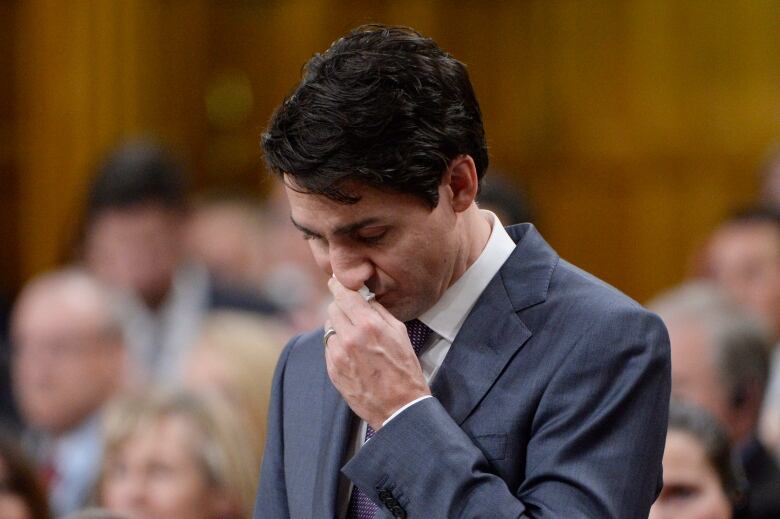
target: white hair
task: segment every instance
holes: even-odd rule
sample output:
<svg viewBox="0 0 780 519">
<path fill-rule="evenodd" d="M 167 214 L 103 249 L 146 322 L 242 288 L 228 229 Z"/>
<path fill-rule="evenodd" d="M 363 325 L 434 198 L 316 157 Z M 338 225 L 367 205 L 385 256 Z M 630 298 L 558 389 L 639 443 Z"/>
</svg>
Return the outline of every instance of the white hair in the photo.
<svg viewBox="0 0 780 519">
<path fill-rule="evenodd" d="M 721 379 L 725 386 L 731 403 L 739 402 L 747 388 L 754 384 L 758 389 L 761 399 L 767 386 L 769 358 L 772 344 L 768 329 L 760 321 L 749 314 L 716 285 L 705 281 L 696 281 L 686 283 L 661 295 L 649 303 L 648 307 L 659 314 L 664 321 L 670 324 L 674 322 L 697 323 L 712 337 L 713 357 Z"/>
</svg>

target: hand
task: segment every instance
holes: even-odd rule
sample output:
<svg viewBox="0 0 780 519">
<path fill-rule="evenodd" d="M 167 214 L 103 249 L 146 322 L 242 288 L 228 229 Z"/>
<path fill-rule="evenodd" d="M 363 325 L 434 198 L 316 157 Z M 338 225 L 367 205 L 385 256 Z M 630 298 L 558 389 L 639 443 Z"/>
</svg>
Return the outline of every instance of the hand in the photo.
<svg viewBox="0 0 780 519">
<path fill-rule="evenodd" d="M 347 289 L 336 278 L 331 278 L 328 285 L 335 299 L 328 308 L 329 324 L 337 333 L 329 338 L 325 350 L 326 365 L 331 381 L 353 411 L 377 431 L 393 413 L 408 403 L 420 397 L 431 394 L 418 360 L 410 343 L 404 323 L 396 319 L 379 303 L 374 300 L 367 302 L 358 292 Z"/>
</svg>

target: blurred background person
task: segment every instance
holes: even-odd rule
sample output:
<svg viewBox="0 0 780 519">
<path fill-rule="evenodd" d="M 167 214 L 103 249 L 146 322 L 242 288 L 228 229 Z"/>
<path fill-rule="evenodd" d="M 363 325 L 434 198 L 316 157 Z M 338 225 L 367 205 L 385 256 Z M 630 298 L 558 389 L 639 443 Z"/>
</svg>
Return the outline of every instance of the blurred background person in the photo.
<svg viewBox="0 0 780 519">
<path fill-rule="evenodd" d="M 104 403 L 121 388 L 126 373 L 125 350 L 122 334 L 122 315 L 109 290 L 85 272 L 74 268 L 45 274 L 34 279 L 24 288 L 14 308 L 12 319 L 13 360 L 12 371 L 15 398 L 25 425 L 24 438 L 47 485 L 53 512 L 59 515 L 78 509 L 86 503 L 98 474 L 101 452 L 99 417 Z"/>
<path fill-rule="evenodd" d="M 184 243 L 187 209 L 185 198 L 185 179 L 180 166 L 158 145 L 145 141 L 133 141 L 122 145 L 109 156 L 99 169 L 89 192 L 81 253 L 86 266 L 103 280 L 125 290 L 134 302 L 128 337 L 133 353 L 152 379 L 167 383 L 175 383 L 180 379 L 182 359 L 197 337 L 203 316 L 211 309 L 235 307 L 264 314 L 273 314 L 275 307 L 255 294 L 220 287 L 211 279 L 206 268 L 186 258 Z"/>
<path fill-rule="evenodd" d="M 308 331 L 321 325 L 327 317 L 327 307 L 332 298 L 327 288 L 327 277 L 317 266 L 310 252 L 308 245 L 291 223 L 290 206 L 281 183 L 275 183 L 263 208 L 263 218 L 265 234 L 266 256 L 268 263 L 262 281 L 262 291 L 275 304 L 284 309 L 293 331 L 298 332 Z"/>
<path fill-rule="evenodd" d="M 49 508 L 45 491 L 40 481 L 32 461 L 27 458 L 15 438 L 6 431 L 0 431 L 0 519 L 50 519 Z"/>
<path fill-rule="evenodd" d="M 326 279 L 316 267 L 305 243 L 290 223 L 290 213 L 286 198 L 277 184 L 263 204 L 257 204 L 245 198 L 231 197 L 206 198 L 195 204 L 187 223 L 186 241 L 187 255 L 207 267 L 216 280 L 229 287 L 248 288 L 260 294 L 284 315 L 283 321 L 290 326 L 292 332 L 301 332 L 319 325 L 325 318 L 325 309 L 330 300 L 330 295 L 326 288 Z"/>
<path fill-rule="evenodd" d="M 187 220 L 185 241 L 186 255 L 206 267 L 217 282 L 225 286 L 249 288 L 258 292 L 262 291 L 262 281 L 269 264 L 268 251 L 276 244 L 268 243 L 261 206 L 248 199 L 236 197 L 208 197 L 194 203 Z"/>
<path fill-rule="evenodd" d="M 699 406 L 711 413 L 725 428 L 740 460 L 749 484 L 749 507 L 754 517 L 780 518 L 780 467 L 757 436 L 757 426 L 768 375 L 768 358 L 771 342 L 767 331 L 719 288 L 707 282 L 685 284 L 662 295 L 650 305 L 664 320 L 670 335 L 672 366 L 672 397 Z"/>
<path fill-rule="evenodd" d="M 744 477 L 739 466 L 733 462 L 729 437 L 717 420 L 702 409 L 690 404 L 672 401 L 670 408 L 668 431 L 663 460 L 663 488 L 655 503 L 651 507 L 649 519 L 718 519 L 747 518 L 744 499 Z"/>
<path fill-rule="evenodd" d="M 259 466 L 266 435 L 266 420 L 269 402 L 271 382 L 278 357 L 290 333 L 269 320 L 259 319 L 256 315 L 238 312 L 222 311 L 208 316 L 204 323 L 200 338 L 186 359 L 184 369 L 184 384 L 192 390 L 218 393 L 231 405 L 244 422 L 249 442 L 246 446 L 257 462 L 254 466 Z"/>
<path fill-rule="evenodd" d="M 233 412 L 232 408 L 215 396 L 177 391 L 128 396 L 115 402 L 104 419 L 104 435 L 106 450 L 99 488 L 99 503 L 106 509 L 138 519 L 242 519 L 250 516 L 257 480 L 255 460 L 245 450 L 249 442 L 242 423 Z"/>
<path fill-rule="evenodd" d="M 770 360 L 769 381 L 762 416 L 762 436 L 777 455 L 780 455 L 780 349 L 778 345 L 780 341 L 780 211 L 780 204 L 774 208 L 756 208 L 740 211 L 728 218 L 713 232 L 706 250 L 706 261 L 707 273 L 739 303 L 756 317 L 762 320 L 771 331 L 773 343 Z"/>
<path fill-rule="evenodd" d="M 720 285 L 739 303 L 763 321 L 769 327 L 775 342 L 780 341 L 780 212 L 767 208 L 753 208 L 737 212 L 722 222 L 712 234 L 708 243 L 706 261 L 708 274 Z"/>
</svg>

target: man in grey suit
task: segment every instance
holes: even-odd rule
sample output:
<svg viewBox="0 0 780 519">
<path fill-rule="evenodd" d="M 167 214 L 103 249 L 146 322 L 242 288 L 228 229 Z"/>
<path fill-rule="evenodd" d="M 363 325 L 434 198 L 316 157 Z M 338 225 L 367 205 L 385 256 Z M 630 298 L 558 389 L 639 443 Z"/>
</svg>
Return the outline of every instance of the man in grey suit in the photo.
<svg viewBox="0 0 780 519">
<path fill-rule="evenodd" d="M 659 490 L 670 386 L 668 337 L 660 320 L 620 293 L 558 257 L 529 223 L 504 229 L 494 214 L 479 209 L 474 201 L 488 161 L 480 110 L 464 65 L 412 29 L 368 25 L 355 30 L 309 61 L 300 84 L 275 113 L 262 140 L 267 162 L 285 182 L 293 223 L 309 242 L 316 261 L 327 275 L 334 298 L 325 328 L 294 338 L 282 354 L 274 379 L 267 440 L 254 518 L 491 518 L 552 517 L 645 518 Z"/>
</svg>

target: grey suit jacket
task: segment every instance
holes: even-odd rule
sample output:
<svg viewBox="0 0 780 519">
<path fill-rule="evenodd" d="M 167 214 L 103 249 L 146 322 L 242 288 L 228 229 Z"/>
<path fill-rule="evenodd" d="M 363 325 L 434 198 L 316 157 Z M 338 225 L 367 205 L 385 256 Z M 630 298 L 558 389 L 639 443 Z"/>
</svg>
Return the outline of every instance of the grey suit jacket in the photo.
<svg viewBox="0 0 780 519">
<path fill-rule="evenodd" d="M 569 518 L 628 519 L 646 517 L 661 485 L 661 460 L 665 441 L 670 385 L 669 339 L 660 319 L 614 289 L 559 258 L 533 227 L 526 224 L 507 229 L 518 246 L 470 312 L 433 382 L 433 397 L 410 407 L 384 427 L 350 460 L 345 460 L 354 416 L 327 377 L 320 330 L 293 339 L 282 354 L 274 379 L 266 446 L 254 518 L 334 518 L 348 477 L 381 507 L 377 517 L 442 518 Z"/>
</svg>

